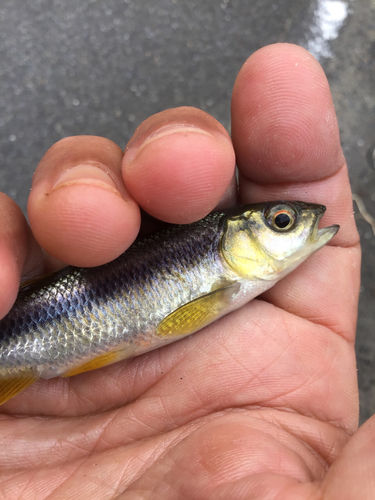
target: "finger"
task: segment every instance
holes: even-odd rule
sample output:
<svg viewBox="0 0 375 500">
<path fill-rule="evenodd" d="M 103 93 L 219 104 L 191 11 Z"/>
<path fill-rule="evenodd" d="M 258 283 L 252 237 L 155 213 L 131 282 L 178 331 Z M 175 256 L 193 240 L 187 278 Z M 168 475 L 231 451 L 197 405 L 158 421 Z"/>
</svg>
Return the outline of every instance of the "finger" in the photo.
<svg viewBox="0 0 375 500">
<path fill-rule="evenodd" d="M 354 500 L 358 498 L 365 500 L 371 500 L 374 496 L 374 481 L 375 459 L 374 447 L 375 439 L 374 425 L 375 417 L 373 416 L 355 433 L 344 449 L 340 457 L 333 465 L 328 472 L 321 486 L 321 498 L 336 500 L 343 498 L 350 500 Z"/>
<path fill-rule="evenodd" d="M 232 102 L 232 133 L 239 167 L 244 175 L 255 182 L 266 184 L 313 181 L 328 177 L 338 171 L 345 161 L 340 146 L 336 117 L 327 80 L 319 63 L 305 50 L 297 46 L 286 44 L 277 44 L 268 46 L 254 53 L 246 62 L 239 73 L 234 86 Z"/>
<path fill-rule="evenodd" d="M 322 221 L 323 226 L 335 223 L 340 225 L 340 231 L 330 244 L 346 248 L 329 253 L 329 248 L 322 248 L 312 266 L 313 259 L 264 295 L 266 299 L 278 306 L 322 324 L 328 325 L 348 339 L 353 340 L 356 317 L 356 306 L 359 288 L 359 266 L 360 254 L 353 212 L 350 187 L 346 167 L 340 145 L 338 127 L 328 83 L 323 71 L 315 59 L 304 49 L 292 45 L 280 44 L 261 49 L 249 58 L 240 72 L 234 87 L 232 106 L 233 119 L 232 132 L 240 174 L 240 198 L 242 203 L 282 199 L 294 199 L 325 204 L 328 210 Z"/>
<path fill-rule="evenodd" d="M 19 288 L 22 273 L 26 278 L 30 278 L 43 271 L 43 257 L 42 252 L 35 240 L 24 216 L 21 210 L 14 201 L 4 194 L 0 192 L 0 284 L 0 318 L 7 314 L 14 302 Z"/>
<path fill-rule="evenodd" d="M 101 137 L 79 136 L 61 140 L 49 149 L 42 159 L 35 172 L 28 204 L 28 212 L 31 226 L 38 243 L 52 256 L 64 262 L 78 266 L 93 266 L 103 264 L 117 257 L 133 242 L 139 230 L 140 220 L 139 208 L 124 186 L 121 173 L 122 150 L 110 140 Z"/>
<path fill-rule="evenodd" d="M 149 118 L 137 129 L 126 148 L 123 164 L 123 176 L 130 193 L 145 211 L 153 216 L 168 222 L 177 223 L 186 223 L 198 220 L 214 209 L 224 195 L 233 178 L 235 162 L 234 153 L 231 141 L 223 126 L 209 115 L 195 108 L 182 107 L 161 112 Z"/>
</svg>

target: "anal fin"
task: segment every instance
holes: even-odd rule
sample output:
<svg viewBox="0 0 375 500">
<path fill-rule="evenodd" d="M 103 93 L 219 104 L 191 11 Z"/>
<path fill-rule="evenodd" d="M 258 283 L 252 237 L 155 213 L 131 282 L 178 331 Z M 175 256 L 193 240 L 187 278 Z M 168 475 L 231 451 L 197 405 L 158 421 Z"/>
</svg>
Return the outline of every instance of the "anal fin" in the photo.
<svg viewBox="0 0 375 500">
<path fill-rule="evenodd" d="M 79 374 L 101 368 L 108 365 L 112 364 L 122 359 L 121 351 L 113 351 L 108 353 L 103 354 L 95 358 L 69 370 L 62 375 L 63 378 L 71 377 Z"/>
<path fill-rule="evenodd" d="M 38 378 L 32 374 L 25 374 L 23 375 L 17 376 L 4 379 L 0 379 L 0 406 L 4 403 L 14 397 L 19 393 L 34 383 Z"/>
</svg>

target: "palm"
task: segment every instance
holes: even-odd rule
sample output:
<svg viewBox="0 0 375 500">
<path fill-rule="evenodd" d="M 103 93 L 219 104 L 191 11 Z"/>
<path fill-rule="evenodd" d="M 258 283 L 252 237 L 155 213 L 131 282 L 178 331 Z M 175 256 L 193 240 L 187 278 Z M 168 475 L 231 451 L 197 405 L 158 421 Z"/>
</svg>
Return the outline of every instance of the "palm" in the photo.
<svg viewBox="0 0 375 500">
<path fill-rule="evenodd" d="M 217 489 L 221 491 L 238 479 L 251 478 L 255 473 L 279 474 L 279 481 L 272 486 L 277 492 L 286 480 L 293 486 L 296 482 L 323 478 L 327 464 L 334 460 L 339 448 L 356 425 L 357 410 L 353 394 L 356 386 L 353 348 L 334 331 L 261 300 L 256 301 L 193 336 L 175 344 L 137 359 L 67 380 L 55 380 L 35 386 L 21 401 L 8 403 L 11 411 L 45 415 L 13 420 L 9 415 L 3 423 L 3 454 L 16 450 L 6 468 L 22 468 L 22 474 L 17 473 L 17 482 L 35 489 L 35 476 L 40 485 L 46 482 L 57 498 L 89 498 L 115 498 L 123 491 L 149 491 L 163 498 L 163 491 L 168 485 L 179 492 L 175 498 L 206 498 Z M 281 298 L 288 286 L 289 293 L 317 267 L 335 249 L 329 248 L 314 257 L 312 262 L 275 288 L 271 295 Z M 3 481 L 4 498 L 9 494 Z M 320 318 L 330 322 L 334 318 Z"/>
<path fill-rule="evenodd" d="M 0 421 L 0 434 L 3 445 L 0 449 L 0 492 L 3 498 L 99 499 L 130 498 L 222 499 L 270 498 L 318 498 L 318 492 L 334 483 L 334 473 L 326 474 L 327 469 L 338 457 L 349 436 L 356 429 L 358 408 L 354 348 L 359 251 L 350 210 L 350 193 L 345 170 L 338 169 L 334 176 L 319 181 L 318 194 L 314 185 L 307 201 L 325 201 L 324 192 L 338 201 L 328 212 L 325 225 L 338 222 L 342 227 L 335 245 L 324 248 L 296 271 L 260 298 L 189 338 L 135 359 L 72 378 L 38 382 L 24 394 L 7 403 Z M 244 168 L 241 174 L 240 198 L 242 202 L 285 197 L 303 198 L 304 185 L 293 184 L 286 193 L 285 185 L 267 185 L 249 179 Z M 238 161 L 241 168 L 241 152 L 237 148 Z M 28 415 L 17 419 L 16 414 Z"/>
</svg>

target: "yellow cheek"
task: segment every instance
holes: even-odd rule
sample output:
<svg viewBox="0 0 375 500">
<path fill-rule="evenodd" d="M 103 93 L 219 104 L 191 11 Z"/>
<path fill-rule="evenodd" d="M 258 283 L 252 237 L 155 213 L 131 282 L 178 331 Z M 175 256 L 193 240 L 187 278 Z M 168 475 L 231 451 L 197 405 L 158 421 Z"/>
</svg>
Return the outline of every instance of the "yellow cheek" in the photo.
<svg viewBox="0 0 375 500">
<path fill-rule="evenodd" d="M 274 275 L 275 269 L 273 268 L 271 259 L 262 251 L 257 242 L 248 230 L 247 231 L 234 228 L 228 228 L 228 230 L 224 235 L 221 250 L 226 263 L 241 277 L 247 279 L 253 279 L 258 278 L 269 279 L 270 275 Z"/>
</svg>

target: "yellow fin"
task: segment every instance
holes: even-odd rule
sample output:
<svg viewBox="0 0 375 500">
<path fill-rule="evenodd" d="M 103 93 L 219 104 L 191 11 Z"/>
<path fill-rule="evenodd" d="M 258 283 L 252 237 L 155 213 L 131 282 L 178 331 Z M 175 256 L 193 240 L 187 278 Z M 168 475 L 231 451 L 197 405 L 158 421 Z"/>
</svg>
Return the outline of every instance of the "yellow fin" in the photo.
<svg viewBox="0 0 375 500">
<path fill-rule="evenodd" d="M 115 363 L 121 359 L 121 351 L 113 351 L 108 353 L 103 354 L 77 367 L 71 369 L 62 375 L 63 378 L 74 376 L 82 373 L 98 369 L 107 365 Z"/>
<path fill-rule="evenodd" d="M 176 310 L 167 316 L 159 325 L 157 329 L 158 336 L 167 337 L 188 335 L 197 331 L 208 325 L 220 317 L 223 312 L 230 304 L 231 296 L 239 290 L 240 283 L 233 283 L 231 285 L 218 289 L 192 301 Z"/>
<path fill-rule="evenodd" d="M 12 398 L 25 389 L 34 383 L 38 378 L 31 374 L 23 374 L 25 375 L 17 376 L 5 379 L 0 379 L 0 405 L 1 405 Z"/>
</svg>

